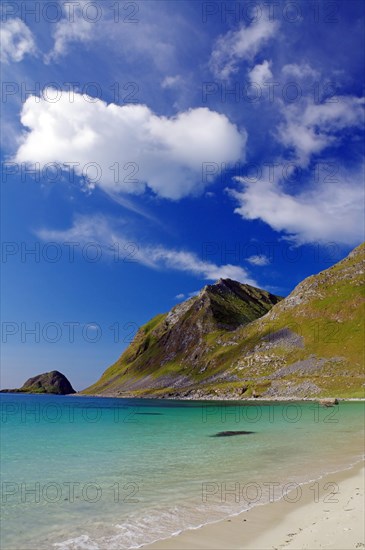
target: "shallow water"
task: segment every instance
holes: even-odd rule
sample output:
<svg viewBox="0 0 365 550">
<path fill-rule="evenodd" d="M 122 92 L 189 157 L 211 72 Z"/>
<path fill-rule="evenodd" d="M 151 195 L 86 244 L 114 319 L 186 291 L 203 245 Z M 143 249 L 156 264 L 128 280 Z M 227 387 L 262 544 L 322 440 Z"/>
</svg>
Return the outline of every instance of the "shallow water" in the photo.
<svg viewBox="0 0 365 550">
<path fill-rule="evenodd" d="M 223 518 L 293 491 L 290 498 L 300 498 L 300 483 L 317 479 L 325 473 L 343 469 L 362 458 L 364 446 L 364 402 L 341 402 L 338 407 L 324 408 L 310 402 L 282 403 L 206 402 L 47 396 L 2 394 L 0 398 L 1 410 L 1 453 L 2 549 L 118 549 L 136 547 L 168 536 L 179 531 Z M 249 431 L 254 433 L 220 437 L 211 437 L 223 431 Z"/>
</svg>

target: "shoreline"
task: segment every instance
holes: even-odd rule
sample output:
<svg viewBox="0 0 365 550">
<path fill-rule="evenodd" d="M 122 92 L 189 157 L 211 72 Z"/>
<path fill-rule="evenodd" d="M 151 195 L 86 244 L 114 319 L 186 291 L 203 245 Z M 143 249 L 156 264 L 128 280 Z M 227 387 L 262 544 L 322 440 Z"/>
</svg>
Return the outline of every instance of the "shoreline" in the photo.
<svg viewBox="0 0 365 550">
<path fill-rule="evenodd" d="M 338 550 L 365 549 L 364 496 L 365 464 L 363 458 L 347 468 L 301 484 L 301 497 L 297 500 L 290 496 L 294 491 L 283 496 L 278 500 L 257 506 L 213 523 L 208 523 L 197 528 L 184 531 L 165 539 L 144 545 L 142 549 L 151 550 L 220 550 L 224 547 L 228 550 L 276 550 L 280 549 L 297 550 L 315 550 L 319 549 Z"/>
<path fill-rule="evenodd" d="M 228 402 L 234 402 L 243 404 L 247 402 L 252 403 L 262 404 L 270 402 L 310 402 L 317 403 L 321 405 L 321 401 L 330 401 L 337 400 L 339 403 L 344 402 L 365 402 L 365 398 L 359 397 L 352 398 L 342 397 L 284 397 L 251 398 L 240 399 L 236 398 L 204 397 L 195 398 L 183 397 L 163 397 L 151 396 L 115 395 L 85 394 L 80 393 L 70 394 L 37 393 L 25 392 L 12 392 L 0 390 L 0 395 L 32 395 L 48 397 L 50 396 L 61 397 L 67 397 L 71 398 L 76 397 L 87 398 L 110 399 L 138 399 L 146 401 L 159 401 L 164 402 L 168 401 L 195 402 L 208 401 L 221 403 Z M 336 406 L 337 404 L 328 406 Z"/>
<path fill-rule="evenodd" d="M 314 402 L 329 401 L 337 399 L 340 402 L 365 402 L 365 397 L 353 397 L 355 398 L 347 397 L 298 397 L 293 396 L 287 397 L 284 396 L 280 397 L 262 397 L 258 398 L 248 397 L 241 399 L 233 398 L 205 397 L 203 396 L 198 398 L 180 397 L 137 396 L 131 395 L 112 395 L 90 394 L 74 393 L 76 394 L 66 394 L 70 397 L 82 397 L 122 399 L 138 399 L 147 400 L 170 401 L 211 401 L 226 402 L 226 401 L 263 403 L 268 402 L 296 402 L 300 401 L 307 402 Z"/>
<path fill-rule="evenodd" d="M 79 392 L 68 394 L 40 393 L 24 392 L 16 392 L 5 390 L 0 390 L 0 394 L 13 395 L 35 395 L 39 396 L 72 397 L 111 399 L 129 399 L 154 400 L 163 402 L 168 401 L 182 401 L 186 402 L 193 401 L 199 402 L 200 401 L 229 402 L 238 402 L 243 403 L 247 402 L 254 403 L 281 402 L 315 402 L 320 403 L 324 401 L 353 402 L 365 402 L 365 397 L 344 397 L 338 396 L 334 397 L 330 396 L 309 397 L 293 396 L 258 397 L 248 397 L 240 399 L 236 397 L 228 398 L 230 397 L 210 396 L 200 396 L 199 398 L 178 396 L 178 397 L 171 396 L 167 397 L 163 396 L 153 396 L 117 395 L 85 394 Z"/>
</svg>

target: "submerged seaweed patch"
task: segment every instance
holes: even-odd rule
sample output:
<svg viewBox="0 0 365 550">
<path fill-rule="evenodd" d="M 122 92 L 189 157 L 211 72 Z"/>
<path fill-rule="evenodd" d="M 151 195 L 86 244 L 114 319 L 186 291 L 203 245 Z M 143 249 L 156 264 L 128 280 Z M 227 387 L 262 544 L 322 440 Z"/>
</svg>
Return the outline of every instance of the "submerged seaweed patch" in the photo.
<svg viewBox="0 0 365 550">
<path fill-rule="evenodd" d="M 224 432 L 219 432 L 211 436 L 212 437 L 226 437 L 240 435 L 244 435 L 253 434 L 257 432 L 249 431 L 222 431 Z"/>
</svg>

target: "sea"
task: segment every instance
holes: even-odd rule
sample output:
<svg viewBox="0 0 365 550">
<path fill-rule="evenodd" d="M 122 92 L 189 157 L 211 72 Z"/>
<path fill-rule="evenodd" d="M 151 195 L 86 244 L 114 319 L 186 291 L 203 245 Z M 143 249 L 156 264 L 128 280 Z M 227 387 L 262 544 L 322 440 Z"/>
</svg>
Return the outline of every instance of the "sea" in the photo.
<svg viewBox="0 0 365 550">
<path fill-rule="evenodd" d="M 311 482 L 315 499 L 324 475 L 347 469 L 364 458 L 364 402 L 340 402 L 338 406 L 324 407 L 315 402 L 197 401 L 98 398 L 94 397 L 9 394 L 0 394 L 1 418 L 1 550 L 104 550 L 135 548 L 175 535 L 182 531 L 217 521 L 280 498 L 293 502 L 300 501 L 303 483 Z M 339 489 L 335 483 L 327 484 L 327 502 L 333 502 Z"/>
</svg>

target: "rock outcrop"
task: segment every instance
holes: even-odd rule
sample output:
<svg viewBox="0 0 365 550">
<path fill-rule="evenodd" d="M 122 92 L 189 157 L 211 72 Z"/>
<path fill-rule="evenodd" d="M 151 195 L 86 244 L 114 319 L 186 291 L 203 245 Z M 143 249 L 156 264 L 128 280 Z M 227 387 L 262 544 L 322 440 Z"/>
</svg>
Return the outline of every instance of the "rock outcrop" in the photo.
<svg viewBox="0 0 365 550">
<path fill-rule="evenodd" d="M 51 371 L 51 372 L 40 374 L 27 380 L 21 388 L 17 389 L 4 389 L 0 392 L 7 393 L 26 393 L 49 394 L 65 395 L 76 393 L 69 381 L 63 374 L 58 371 Z"/>
</svg>

